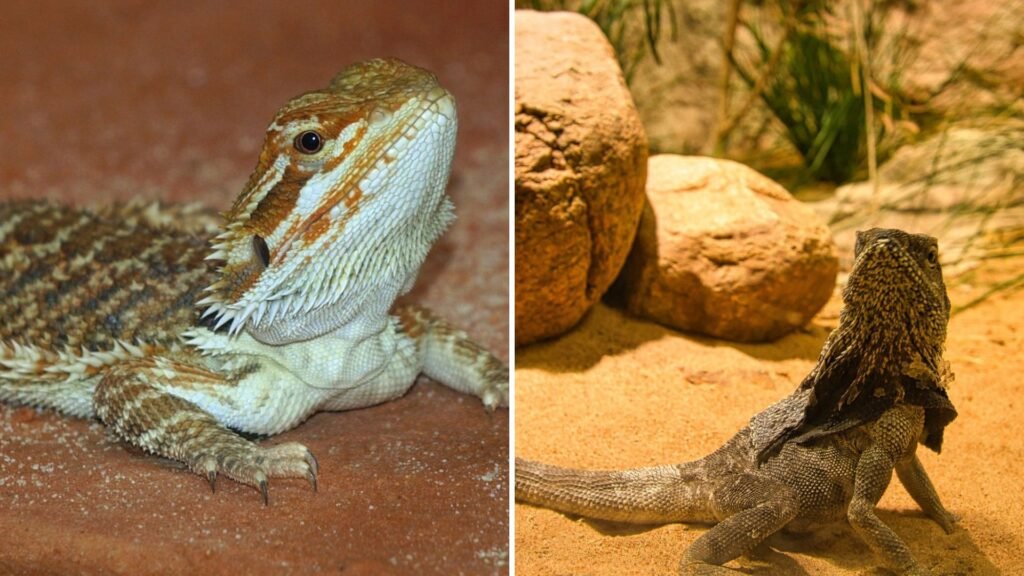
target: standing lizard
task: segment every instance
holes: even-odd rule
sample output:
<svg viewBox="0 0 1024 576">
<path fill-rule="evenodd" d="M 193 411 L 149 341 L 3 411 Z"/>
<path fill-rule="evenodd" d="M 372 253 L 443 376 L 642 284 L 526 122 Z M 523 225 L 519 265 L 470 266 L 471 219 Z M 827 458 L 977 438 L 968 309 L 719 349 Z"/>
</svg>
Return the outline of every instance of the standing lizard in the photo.
<svg viewBox="0 0 1024 576">
<path fill-rule="evenodd" d="M 289 101 L 270 123 L 257 166 L 217 231 L 204 226 L 188 208 L 129 205 L 90 211 L 31 200 L 0 204 L 0 401 L 51 408 L 72 416 L 99 419 L 120 438 L 147 451 L 182 462 L 214 485 L 219 473 L 257 488 L 268 503 L 268 477 L 305 477 L 316 489 L 318 468 L 313 454 L 299 442 L 263 447 L 237 434 L 273 435 L 296 426 L 317 411 L 354 409 L 386 401 L 405 394 L 420 372 L 461 392 L 477 395 L 488 409 L 508 405 L 508 367 L 439 317 L 418 306 L 392 308 L 396 297 L 410 290 L 429 249 L 454 217 L 445 190 L 453 156 L 457 123 L 454 99 L 429 72 L 390 58 L 359 63 L 343 70 L 326 89 L 306 93 Z"/>
<path fill-rule="evenodd" d="M 622 471 L 592 471 L 568 469 L 517 459 L 515 469 L 516 498 L 520 501 L 584 516 L 619 522 L 644 523 L 697 522 L 718 523 L 689 546 L 679 566 L 682 574 L 736 573 L 720 565 L 746 553 L 777 530 L 847 517 L 851 525 L 885 564 L 900 574 L 926 575 L 904 542 L 876 516 L 875 507 L 890 482 L 893 470 L 913 498 L 948 534 L 956 521 L 941 503 L 915 452 L 919 441 L 938 452 L 944 427 L 956 416 L 944 390 L 952 376 L 942 356 L 950 308 L 933 238 L 894 230 L 874 229 L 858 233 L 854 266 L 844 291 L 839 326 L 828 337 L 816 366 L 794 393 L 754 416 L 744 428 L 712 454 L 691 462 Z"/>
</svg>

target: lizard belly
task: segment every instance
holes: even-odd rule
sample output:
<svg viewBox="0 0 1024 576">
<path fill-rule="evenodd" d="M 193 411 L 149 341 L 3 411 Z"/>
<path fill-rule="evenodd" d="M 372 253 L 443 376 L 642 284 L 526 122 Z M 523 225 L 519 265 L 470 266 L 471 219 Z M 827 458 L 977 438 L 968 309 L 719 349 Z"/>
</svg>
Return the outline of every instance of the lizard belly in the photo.
<svg viewBox="0 0 1024 576">
<path fill-rule="evenodd" d="M 228 427 L 249 433 L 264 434 L 276 434 L 292 428 L 302 422 L 316 411 L 319 400 L 304 383 L 286 370 L 272 362 L 260 362 L 249 366 L 249 372 L 240 378 L 226 378 L 222 382 L 212 386 L 184 388 L 178 387 L 167 389 L 174 395 L 194 403 Z"/>
<path fill-rule="evenodd" d="M 335 389 L 332 394 L 321 403 L 320 410 L 346 410 L 373 405 L 399 397 L 406 393 L 415 381 L 420 371 L 420 364 L 416 350 L 409 340 L 399 341 L 388 362 L 375 372 L 372 378 L 365 378 L 357 385 Z"/>
<path fill-rule="evenodd" d="M 412 341 L 399 335 L 392 319 L 376 332 L 353 338 L 345 338 L 329 334 L 306 341 L 280 346 L 265 344 L 244 333 L 233 337 L 203 329 L 190 330 L 186 336 L 187 342 L 203 353 L 208 368 L 224 375 L 239 374 L 215 393 L 206 391 L 174 392 L 179 396 L 198 404 L 228 426 L 255 433 L 272 434 L 291 428 L 318 410 L 343 410 L 368 406 L 402 396 L 413 383 L 419 371 L 417 351 Z"/>
</svg>

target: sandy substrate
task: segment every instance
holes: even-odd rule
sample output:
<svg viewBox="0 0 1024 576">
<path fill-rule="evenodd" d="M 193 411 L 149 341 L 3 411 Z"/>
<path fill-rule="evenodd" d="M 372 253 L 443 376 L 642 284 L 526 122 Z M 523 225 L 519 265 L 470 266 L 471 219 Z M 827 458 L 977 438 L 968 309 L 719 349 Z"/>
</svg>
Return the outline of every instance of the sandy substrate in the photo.
<svg viewBox="0 0 1024 576">
<path fill-rule="evenodd" d="M 813 365 L 823 341 L 837 322 L 839 304 L 836 296 L 809 328 L 769 345 L 740 345 L 686 335 L 634 319 L 600 304 L 575 331 L 561 339 L 517 351 L 515 451 L 518 456 L 560 465 L 594 469 L 626 468 L 692 460 L 714 449 L 745 424 L 749 417 L 791 391 Z M 949 392 L 960 416 L 947 430 L 942 455 L 921 449 L 921 459 L 947 507 L 960 517 L 959 528 L 950 536 L 920 512 L 900 484 L 893 482 L 880 504 L 880 517 L 905 539 L 918 560 L 934 574 L 1024 574 L 1024 525 L 1020 479 L 1024 468 L 1024 443 L 1019 415 L 1024 384 L 1022 293 L 1000 296 L 953 318 L 946 351 L 957 377 Z M 590 521 L 518 503 L 515 507 L 515 565 L 518 576 L 541 574 L 673 574 L 684 549 L 707 529 L 700 525 L 632 526 Z M 777 535 L 750 557 L 729 564 L 751 574 L 808 575 L 883 574 L 870 550 L 843 523 L 806 536 Z M 954 303 L 967 301 L 972 294 L 950 290 Z"/>
</svg>

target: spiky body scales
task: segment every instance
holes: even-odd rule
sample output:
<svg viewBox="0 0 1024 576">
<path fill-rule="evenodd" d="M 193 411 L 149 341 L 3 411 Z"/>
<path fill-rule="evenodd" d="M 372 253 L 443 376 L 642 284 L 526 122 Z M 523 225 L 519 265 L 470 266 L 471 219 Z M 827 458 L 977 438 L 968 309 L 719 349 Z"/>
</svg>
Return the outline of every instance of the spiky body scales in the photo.
<svg viewBox="0 0 1024 576">
<path fill-rule="evenodd" d="M 149 451 L 181 461 L 213 482 L 220 473 L 259 488 L 266 502 L 268 477 L 305 476 L 316 487 L 317 464 L 305 446 L 292 443 L 265 448 L 241 437 L 235 431 L 269 435 L 291 428 L 317 411 L 364 407 L 401 396 L 421 372 L 461 391 L 478 395 L 489 409 L 508 404 L 508 367 L 442 320 L 414 306 L 392 310 L 395 298 L 410 289 L 428 250 L 453 217 L 445 191 L 453 151 L 456 120 L 453 100 L 430 73 L 394 60 L 372 60 L 346 68 L 327 89 L 304 94 L 288 103 L 271 123 L 257 169 L 222 222 L 194 208 L 126 205 L 92 211 L 29 201 L 0 204 L 0 314 L 0 401 L 54 408 L 75 416 L 97 417 L 122 438 Z"/>
<path fill-rule="evenodd" d="M 162 213 L 157 205 L 112 207 L 101 214 L 45 202 L 20 201 L 0 204 L 0 316 L 0 341 L 29 343 L 48 350 L 84 348 L 94 352 L 112 348 L 115 342 L 143 341 L 166 346 L 174 343 L 183 330 L 197 322 L 199 314 L 195 304 L 216 273 L 216 267 L 205 261 L 210 233 L 184 232 L 174 227 L 172 215 Z"/>
</svg>

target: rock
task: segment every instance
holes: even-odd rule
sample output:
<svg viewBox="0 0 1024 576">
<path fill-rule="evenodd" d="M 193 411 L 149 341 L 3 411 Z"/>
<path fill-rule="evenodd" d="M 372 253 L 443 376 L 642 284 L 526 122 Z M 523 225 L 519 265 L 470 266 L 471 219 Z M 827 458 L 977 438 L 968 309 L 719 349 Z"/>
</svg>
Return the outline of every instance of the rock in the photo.
<svg viewBox="0 0 1024 576">
<path fill-rule="evenodd" d="M 891 92 L 916 108 L 927 105 L 927 116 L 960 119 L 996 114 L 1006 117 L 1024 113 L 1024 98 L 1020 97 L 1020 86 L 1024 85 L 1024 19 L 1017 15 L 1021 8 L 1019 0 L 948 0 L 936 2 L 915 1 L 873 4 L 872 69 L 884 92 Z M 651 150 L 691 154 L 710 149 L 719 118 L 722 94 L 719 85 L 722 62 L 722 36 L 727 11 L 718 0 L 687 0 L 684 12 L 677 5 L 676 33 L 669 37 L 663 22 L 658 50 L 665 65 L 661 65 L 648 54 L 638 61 L 629 81 L 646 128 Z M 791 149 L 776 119 L 758 98 L 729 138 L 729 150 L 772 150 L 780 146 Z M 741 9 L 741 20 L 758 27 L 767 38 L 778 38 L 782 31 L 777 4 L 745 2 Z M 842 50 L 848 50 L 849 2 L 830 16 L 836 20 L 829 27 L 832 44 Z M 741 25 L 736 36 L 736 56 L 745 61 L 759 52 L 750 31 Z M 734 71 L 729 89 L 729 114 L 736 114 L 750 90 Z M 627 35 L 626 43 L 643 42 L 644 27 L 634 26 Z M 634 3 L 629 17 L 643 18 L 640 3 Z M 895 134 L 902 134 L 911 123 L 895 122 Z M 887 126 L 887 135 L 892 135 L 893 126 Z M 764 64 L 752 68 L 759 73 Z"/>
<path fill-rule="evenodd" d="M 845 185 L 836 190 L 837 217 L 853 215 L 870 207 L 874 200 L 884 210 L 919 212 L 946 212 L 957 209 L 990 212 L 999 208 L 1024 204 L 1024 188 L 1017 183 L 1024 173 L 1024 121 L 1011 118 L 968 121 L 953 124 L 946 129 L 918 143 L 904 145 L 878 170 L 879 188 L 876 200 L 871 182 L 862 182 Z"/>
<path fill-rule="evenodd" d="M 630 312 L 678 329 L 744 342 L 774 340 L 806 324 L 827 301 L 834 289 L 838 263 L 830 233 L 823 221 L 774 181 L 739 163 L 711 158 L 660 155 L 651 157 L 648 168 L 647 203 L 633 248 L 618 284 Z"/>
<path fill-rule="evenodd" d="M 1002 109 L 1004 117 L 1024 112 L 1024 102 L 1020 97 L 1020 86 L 1024 85 L 1024 47 L 1020 39 L 1024 33 L 1024 19 L 1019 17 L 1020 3 L 1014 0 L 948 0 L 940 3 L 921 2 L 895 3 L 886 10 L 883 27 L 885 37 L 877 46 L 875 78 L 896 77 L 902 93 L 913 103 L 926 102 L 932 115 L 960 119 L 990 115 Z"/>
<path fill-rule="evenodd" d="M 817 203 L 815 209 L 833 223 L 834 239 L 842 254 L 852 254 L 856 230 L 873 227 L 893 227 L 930 234 L 938 238 L 943 271 L 947 279 L 971 270 L 993 254 L 1016 251 L 1011 245 L 1021 238 L 1024 227 L 1024 188 L 1019 183 L 1024 175 L 1024 121 L 1012 118 L 985 118 L 952 123 L 944 130 L 921 141 L 901 147 L 878 171 L 878 190 L 869 182 L 853 183 L 837 188 L 834 198 Z"/>
<path fill-rule="evenodd" d="M 516 11 L 515 132 L 515 233 L 516 345 L 520 345 L 560 334 L 572 327 L 605 292 L 623 265 L 635 234 L 642 206 L 647 163 L 647 143 L 644 131 L 610 45 L 593 22 L 577 14 Z"/>
</svg>

